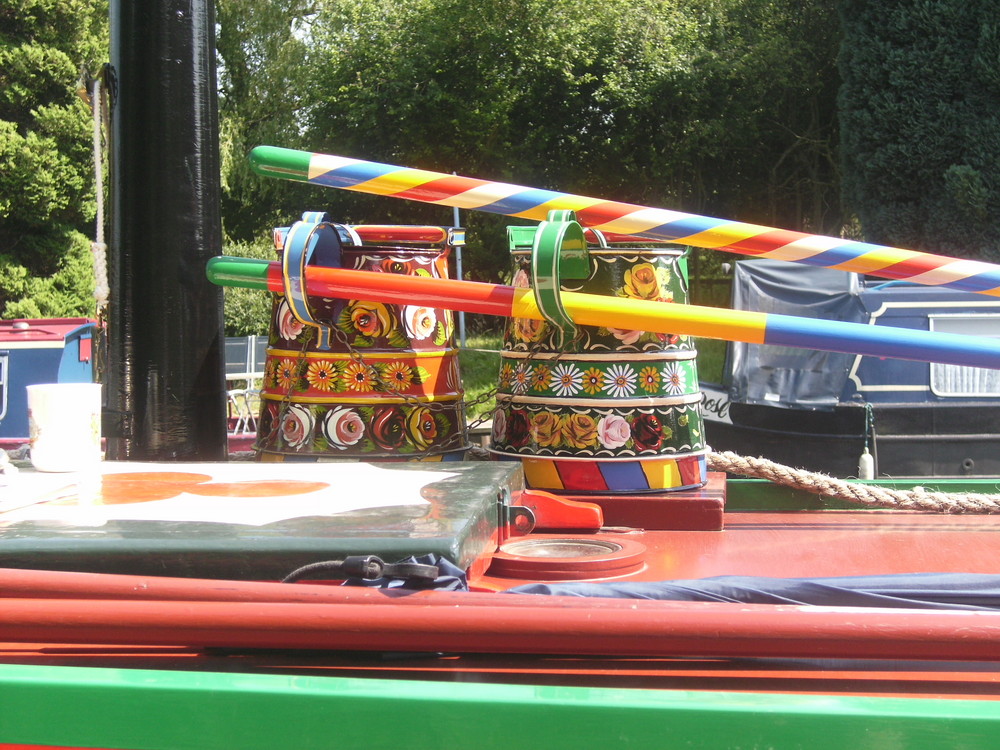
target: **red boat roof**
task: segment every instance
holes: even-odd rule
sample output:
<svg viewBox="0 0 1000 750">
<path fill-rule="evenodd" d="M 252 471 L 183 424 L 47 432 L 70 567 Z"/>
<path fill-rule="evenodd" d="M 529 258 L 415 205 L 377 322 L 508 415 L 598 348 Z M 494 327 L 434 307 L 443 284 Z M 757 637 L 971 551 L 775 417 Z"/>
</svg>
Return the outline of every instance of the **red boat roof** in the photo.
<svg viewBox="0 0 1000 750">
<path fill-rule="evenodd" d="M 82 317 L 65 318 L 27 319 L 0 320 L 0 343 L 7 342 L 24 342 L 63 341 L 72 333 L 83 326 L 96 324 L 96 320 Z"/>
</svg>

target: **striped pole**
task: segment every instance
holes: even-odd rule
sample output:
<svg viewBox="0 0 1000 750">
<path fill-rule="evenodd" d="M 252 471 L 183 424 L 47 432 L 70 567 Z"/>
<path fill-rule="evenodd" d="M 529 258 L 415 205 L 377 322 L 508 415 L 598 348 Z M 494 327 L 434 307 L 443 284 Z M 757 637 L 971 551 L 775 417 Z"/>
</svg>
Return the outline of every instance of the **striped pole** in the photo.
<svg viewBox="0 0 1000 750">
<path fill-rule="evenodd" d="M 568 292 L 561 295 L 565 310 L 576 324 L 666 333 L 920 361 L 1000 369 L 1000 339 L 744 311 Z M 415 301 L 422 305 L 482 314 L 544 320 L 530 289 L 476 282 L 308 266 L 305 270 L 306 292 L 311 295 L 392 303 Z M 208 262 L 207 273 L 212 283 L 284 293 L 281 264 L 257 259 L 217 257 Z"/>
<path fill-rule="evenodd" d="M 995 296 L 1000 296 L 1000 266 L 832 237 L 821 236 L 569 194 L 342 157 L 260 145 L 250 153 L 250 165 L 259 174 L 360 192 L 544 221 L 550 209 L 574 210 L 580 223 L 599 230 L 760 257 L 776 259 Z"/>
</svg>

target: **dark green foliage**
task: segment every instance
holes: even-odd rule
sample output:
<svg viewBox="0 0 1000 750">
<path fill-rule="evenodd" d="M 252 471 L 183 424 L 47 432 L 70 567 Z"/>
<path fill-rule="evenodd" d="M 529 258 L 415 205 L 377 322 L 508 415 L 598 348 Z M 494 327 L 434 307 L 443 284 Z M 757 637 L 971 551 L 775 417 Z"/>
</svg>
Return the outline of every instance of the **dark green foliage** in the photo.
<svg viewBox="0 0 1000 750">
<path fill-rule="evenodd" d="M 252 145 L 267 143 L 788 227 L 837 233 L 840 223 L 835 94 L 838 80 L 834 57 L 840 40 L 833 0 L 594 0 L 585 4 L 569 0 L 319 0 L 315 2 L 219 0 L 226 99 L 222 111 L 242 121 L 229 124 L 226 229 L 235 238 L 268 231 L 273 222 L 294 219 L 302 209 L 324 209 L 343 221 L 452 223 L 451 209 L 254 178 L 241 162 Z M 517 220 L 464 211 L 461 220 L 470 230 L 464 265 L 470 278 L 496 280 L 509 268 L 504 226 Z M 242 90 L 258 93 L 257 102 L 239 102 Z M 250 32 L 269 35 L 249 43 Z M 227 19 L 241 19 L 227 32 Z"/>
<path fill-rule="evenodd" d="M 93 314 L 93 268 L 86 234 L 92 237 L 95 208 L 90 110 L 78 90 L 88 71 L 95 74 L 106 57 L 108 3 L 100 0 L 0 0 L 0 270 L 0 309 L 4 318 Z"/>
<path fill-rule="evenodd" d="M 993 0 L 901 0 L 890 4 L 868 0 L 843 0 L 844 41 L 841 62 L 844 85 L 840 101 L 843 144 L 845 198 L 860 219 L 865 238 L 873 242 L 962 257 L 1000 261 L 1000 91 L 1000 18 Z"/>
<path fill-rule="evenodd" d="M 269 329 L 272 295 L 255 290 L 227 286 L 224 290 L 225 335 L 232 336 L 266 335 Z M 266 237 L 253 242 L 228 242 L 224 248 L 224 255 L 261 259 L 273 261 L 278 258 L 270 237 Z"/>
</svg>

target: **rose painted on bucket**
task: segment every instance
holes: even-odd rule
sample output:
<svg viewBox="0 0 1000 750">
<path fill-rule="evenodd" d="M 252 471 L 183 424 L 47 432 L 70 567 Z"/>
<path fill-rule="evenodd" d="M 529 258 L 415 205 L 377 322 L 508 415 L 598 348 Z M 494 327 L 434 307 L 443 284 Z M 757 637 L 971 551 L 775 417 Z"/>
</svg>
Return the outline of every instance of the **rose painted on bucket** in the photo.
<svg viewBox="0 0 1000 750">
<path fill-rule="evenodd" d="M 602 417 L 598 424 L 598 437 L 602 446 L 607 449 L 615 449 L 623 447 L 631 437 L 631 429 L 627 421 L 621 416 L 613 414 Z"/>
<path fill-rule="evenodd" d="M 339 407 L 329 411 L 324 418 L 323 433 L 331 445 L 343 450 L 358 443 L 364 435 L 365 425 L 359 414 L 352 409 Z"/>
<path fill-rule="evenodd" d="M 288 447 L 294 449 L 303 446 L 311 436 L 315 425 L 315 418 L 309 408 L 298 404 L 290 404 L 281 419 L 280 428 L 283 440 Z"/>
<path fill-rule="evenodd" d="M 513 334 L 519 341 L 529 343 L 536 342 L 543 338 L 546 329 L 543 321 L 526 318 L 515 318 L 513 321 Z"/>
<path fill-rule="evenodd" d="M 304 324 L 294 317 L 290 308 L 286 301 L 282 300 L 278 307 L 276 315 L 276 326 L 281 338 L 285 340 L 295 340 L 302 332 L 304 328 Z"/>
<path fill-rule="evenodd" d="M 597 423 L 590 415 L 574 413 L 563 417 L 562 434 L 565 442 L 570 448 L 583 449 L 595 445 L 598 439 L 598 432 Z"/>
<path fill-rule="evenodd" d="M 640 330 L 612 328 L 612 327 L 608 329 L 614 337 L 624 345 L 634 345 L 642 336 L 644 332 Z"/>
<path fill-rule="evenodd" d="M 413 271 L 413 262 L 396 258 L 384 258 L 373 270 L 382 272 L 407 275 L 411 275 Z"/>
<path fill-rule="evenodd" d="M 410 439 L 418 450 L 425 450 L 431 446 L 438 434 L 436 421 L 433 414 L 427 406 L 420 406 L 413 409 L 406 419 L 407 431 Z"/>
<path fill-rule="evenodd" d="M 534 443 L 541 447 L 556 447 L 562 440 L 562 427 L 563 421 L 559 416 L 549 412 L 540 412 L 532 415 L 530 422 L 531 437 Z"/>
<path fill-rule="evenodd" d="M 636 299 L 666 301 L 672 301 L 672 295 L 669 290 L 670 272 L 665 268 L 659 268 L 650 263 L 640 263 L 625 271 L 624 278 L 625 285 L 623 291 L 625 296 Z"/>
<path fill-rule="evenodd" d="M 492 436 L 495 441 L 502 441 L 506 438 L 507 430 L 507 419 L 506 414 L 502 409 L 496 411 L 493 417 L 492 428 Z"/>
<path fill-rule="evenodd" d="M 386 305 L 380 303 L 354 300 L 349 304 L 346 312 L 353 330 L 360 334 L 369 338 L 375 338 L 383 336 L 390 332 L 393 327 L 393 320 Z"/>
<path fill-rule="evenodd" d="M 634 444 L 637 450 L 657 450 L 661 447 L 663 440 L 662 425 L 658 417 L 654 414 L 639 413 L 634 419 L 631 426 Z"/>
<path fill-rule="evenodd" d="M 525 446 L 528 442 L 530 435 L 530 426 L 529 419 L 525 411 L 520 409 L 510 410 L 508 415 L 507 430 L 507 440 L 512 447 L 519 448 Z"/>
<path fill-rule="evenodd" d="M 402 447 L 406 442 L 406 419 L 399 409 L 391 407 L 383 407 L 376 410 L 371 422 L 371 437 L 378 446 L 386 450 L 396 450 Z"/>
<path fill-rule="evenodd" d="M 403 308 L 403 314 L 404 326 L 407 334 L 411 339 L 426 340 L 433 332 L 437 322 L 435 310 L 431 307 L 408 305 Z"/>
</svg>

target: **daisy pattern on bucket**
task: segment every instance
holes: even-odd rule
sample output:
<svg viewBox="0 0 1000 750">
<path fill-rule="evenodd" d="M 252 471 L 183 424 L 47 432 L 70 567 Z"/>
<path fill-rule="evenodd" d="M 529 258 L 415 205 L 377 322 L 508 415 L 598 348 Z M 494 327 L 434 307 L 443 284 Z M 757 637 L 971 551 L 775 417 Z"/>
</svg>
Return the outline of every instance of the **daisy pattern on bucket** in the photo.
<svg viewBox="0 0 1000 750">
<path fill-rule="evenodd" d="M 616 364 L 609 368 L 606 374 L 606 383 L 604 389 L 610 396 L 618 398 L 630 396 L 634 393 L 636 386 L 636 371 L 627 365 L 621 364 Z"/>
<path fill-rule="evenodd" d="M 540 364 L 535 368 L 531 378 L 531 388 L 535 390 L 542 391 L 546 390 L 549 386 L 551 381 L 552 375 L 550 367 L 544 364 Z"/>
<path fill-rule="evenodd" d="M 513 373 L 512 386 L 513 393 L 524 393 L 528 388 L 531 382 L 532 376 L 532 368 L 523 362 L 518 364 Z"/>
<path fill-rule="evenodd" d="M 331 362 L 327 360 L 319 360 L 309 364 L 306 374 L 306 378 L 310 386 L 320 391 L 328 392 L 334 390 L 338 379 L 338 374 L 336 366 Z"/>
<path fill-rule="evenodd" d="M 657 390 L 660 384 L 661 376 L 656 367 L 650 366 L 645 366 L 639 373 L 639 383 L 643 390 L 651 393 Z"/>
<path fill-rule="evenodd" d="M 675 362 L 670 362 L 662 370 L 663 386 L 664 390 L 671 395 L 680 395 L 686 391 L 687 384 L 684 370 Z"/>
<path fill-rule="evenodd" d="M 579 392 L 582 386 L 583 372 L 575 365 L 562 363 L 557 365 L 553 371 L 553 379 L 552 386 L 558 396 L 572 396 Z"/>
</svg>

